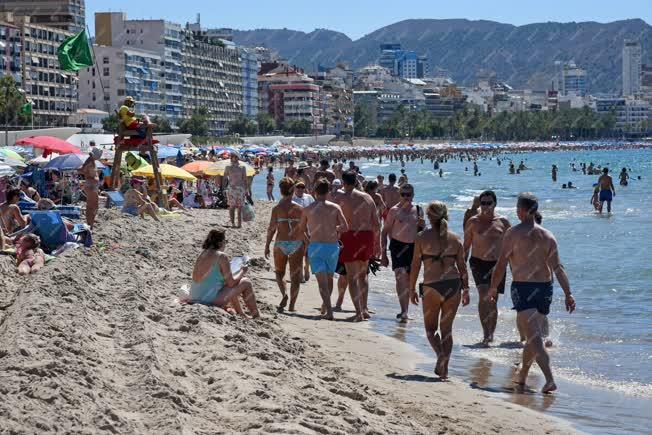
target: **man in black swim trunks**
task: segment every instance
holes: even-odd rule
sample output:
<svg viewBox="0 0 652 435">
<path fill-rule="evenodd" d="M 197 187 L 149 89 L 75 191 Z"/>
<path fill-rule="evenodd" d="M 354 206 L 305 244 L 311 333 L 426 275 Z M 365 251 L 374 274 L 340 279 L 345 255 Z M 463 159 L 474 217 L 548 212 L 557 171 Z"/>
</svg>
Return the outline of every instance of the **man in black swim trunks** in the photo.
<svg viewBox="0 0 652 435">
<path fill-rule="evenodd" d="M 504 279 L 507 264 L 509 263 L 513 278 L 511 293 L 514 308 L 517 312 L 517 320 L 520 330 L 525 332 L 527 341 L 523 349 L 522 365 L 517 382 L 523 388 L 532 363 L 536 360 L 546 379 L 546 383 L 542 389 L 543 394 L 556 390 L 548 354 L 545 349 L 542 336 L 544 321 L 549 312 L 552 299 L 552 274 L 554 273 L 565 294 L 566 310 L 571 314 L 576 307 L 570 288 L 569 280 L 559 258 L 557 242 L 552 233 L 535 223 L 535 214 L 538 208 L 538 199 L 530 193 L 521 193 L 517 201 L 517 215 L 521 223 L 507 230 L 503 239 L 501 254 L 492 274 L 489 296 L 496 299 L 499 283 Z"/>
<path fill-rule="evenodd" d="M 505 233 L 511 226 L 506 218 L 495 214 L 495 209 L 497 202 L 497 197 L 493 191 L 489 190 L 482 193 L 479 197 L 480 212 L 469 219 L 465 227 L 464 240 L 465 255 L 468 260 L 470 255 L 469 265 L 479 294 L 478 311 L 483 331 L 482 345 L 488 346 L 492 342 L 497 322 L 497 297 L 494 301 L 487 296 L 492 272 L 499 256 L 503 238 Z M 498 287 L 498 293 L 504 293 L 505 281 L 503 280 Z"/>
</svg>

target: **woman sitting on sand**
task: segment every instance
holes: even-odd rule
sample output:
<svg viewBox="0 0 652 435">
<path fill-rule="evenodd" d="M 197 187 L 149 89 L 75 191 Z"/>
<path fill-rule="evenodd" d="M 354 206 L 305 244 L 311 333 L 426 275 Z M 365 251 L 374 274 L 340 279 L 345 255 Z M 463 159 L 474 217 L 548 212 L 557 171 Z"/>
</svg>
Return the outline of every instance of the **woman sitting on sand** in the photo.
<svg viewBox="0 0 652 435">
<path fill-rule="evenodd" d="M 416 291 L 416 286 L 422 261 L 424 265 L 424 283 L 419 285 L 420 295 L 423 301 L 424 324 L 429 342 L 438 357 L 434 372 L 442 379 L 447 379 L 449 361 L 453 346 L 452 325 L 461 300 L 464 307 L 470 303 L 467 269 L 465 264 L 463 244 L 459 236 L 448 230 L 448 214 L 446 204 L 435 200 L 428 205 L 427 214 L 431 227 L 419 233 L 416 239 L 410 277 L 411 300 L 414 304 L 418 304 L 419 296 Z"/>
<path fill-rule="evenodd" d="M 290 289 L 290 303 L 289 308 L 291 312 L 295 311 L 295 306 L 302 277 L 302 260 L 305 252 L 304 235 L 296 232 L 303 214 L 303 207 L 293 201 L 295 183 L 292 178 L 284 177 L 279 183 L 280 192 L 282 197 L 277 205 L 273 207 L 267 233 L 267 239 L 265 247 L 265 257 L 269 260 L 271 240 L 276 236 L 274 247 L 274 260 L 276 280 L 283 298 L 278 307 L 279 312 L 284 310 L 288 301 L 287 291 L 284 277 L 287 263 L 289 263 L 291 284 Z"/>
<path fill-rule="evenodd" d="M 21 191 L 15 188 L 7 191 L 6 196 L 6 202 L 0 205 L 0 224 L 8 236 L 26 227 L 30 221 L 29 215 L 23 215 L 17 204 L 19 202 Z"/>
<path fill-rule="evenodd" d="M 226 242 L 224 229 L 211 230 L 203 244 L 203 251 L 196 260 L 192 276 L 193 280 L 190 291 L 190 298 L 193 302 L 225 308 L 229 305 L 239 314 L 244 315 L 238 296 L 242 295 L 252 317 L 256 318 L 260 317 L 251 281 L 243 276 L 247 271 L 246 265 L 236 274 L 232 275 L 229 257 L 223 251 Z"/>
</svg>

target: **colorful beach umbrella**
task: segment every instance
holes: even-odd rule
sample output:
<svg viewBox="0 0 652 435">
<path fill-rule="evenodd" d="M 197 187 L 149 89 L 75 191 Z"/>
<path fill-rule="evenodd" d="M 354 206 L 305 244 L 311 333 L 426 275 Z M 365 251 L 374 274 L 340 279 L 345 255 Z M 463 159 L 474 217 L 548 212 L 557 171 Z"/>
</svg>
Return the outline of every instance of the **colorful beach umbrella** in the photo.
<svg viewBox="0 0 652 435">
<path fill-rule="evenodd" d="M 230 160 L 224 160 L 215 163 L 209 167 L 204 170 L 204 174 L 208 176 L 223 176 L 225 171 L 226 167 L 230 165 Z M 245 167 L 246 171 L 246 176 L 254 176 L 256 172 L 254 168 L 248 164 L 244 162 L 240 162 L 240 165 Z"/>
<path fill-rule="evenodd" d="M 47 157 L 50 153 L 67 154 L 83 154 L 81 149 L 63 140 L 49 136 L 32 136 L 20 139 L 16 143 L 17 145 L 26 146 L 30 146 L 44 150 L 43 155 Z"/>
<path fill-rule="evenodd" d="M 199 160 L 192 162 L 188 163 L 181 167 L 183 169 L 192 174 L 203 174 L 205 169 L 215 164 L 213 162 L 205 160 Z"/>
<path fill-rule="evenodd" d="M 24 161 L 25 159 L 18 153 L 17 152 L 7 148 L 0 148 L 0 158 L 11 159 L 9 160 L 20 161 Z"/>
<path fill-rule="evenodd" d="M 170 178 L 181 179 L 187 181 L 195 181 L 196 177 L 191 174 L 183 169 L 169 164 L 162 164 L 158 166 L 162 177 L 166 178 Z M 147 165 L 132 172 L 132 175 L 139 176 L 150 177 L 154 177 L 153 169 L 152 165 Z"/>
<path fill-rule="evenodd" d="M 15 170 L 11 167 L 2 163 L 0 163 L 0 177 L 13 176 L 11 175 L 15 174 Z"/>
<path fill-rule="evenodd" d="M 76 170 L 82 167 L 84 163 L 88 157 L 78 154 L 67 154 L 55 158 L 49 161 L 44 167 L 45 170 L 50 170 L 55 169 L 61 171 L 67 171 Z M 98 161 L 95 161 L 96 169 L 102 169 L 106 166 Z"/>
</svg>

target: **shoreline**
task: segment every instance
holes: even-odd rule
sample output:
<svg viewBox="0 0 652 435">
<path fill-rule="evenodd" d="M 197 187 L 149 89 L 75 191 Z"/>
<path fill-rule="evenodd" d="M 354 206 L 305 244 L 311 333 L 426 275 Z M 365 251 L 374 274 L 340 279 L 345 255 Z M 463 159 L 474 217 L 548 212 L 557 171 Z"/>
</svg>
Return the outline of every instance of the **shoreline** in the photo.
<svg viewBox="0 0 652 435">
<path fill-rule="evenodd" d="M 312 320 L 319 298 L 314 279 L 302 287 L 295 316 L 278 315 L 274 308 L 280 296 L 268 264 L 261 256 L 270 204 L 256 202 L 257 220 L 241 229 L 227 229 L 229 255 L 249 254 L 253 259 L 250 271 L 263 320 L 243 321 L 212 307 L 179 304 L 174 295 L 188 280 L 200 244 L 209 228 L 227 223 L 226 211 L 202 210 L 163 219 L 161 223 L 122 216 L 114 210 L 101 210 L 93 248 L 73 250 L 58 258 L 35 276 L 18 277 L 5 257 L 0 257 L 0 265 L 7 285 L 0 290 L 0 366 L 5 378 L 1 389 L 0 426 L 18 432 L 56 432 L 84 431 L 128 433 L 233 432 L 262 433 L 432 433 L 439 430 L 455 433 L 576 432 L 568 423 L 503 401 L 456 381 L 436 384 L 414 370 L 418 364 L 426 362 L 409 346 L 371 331 L 368 325 Z"/>
</svg>

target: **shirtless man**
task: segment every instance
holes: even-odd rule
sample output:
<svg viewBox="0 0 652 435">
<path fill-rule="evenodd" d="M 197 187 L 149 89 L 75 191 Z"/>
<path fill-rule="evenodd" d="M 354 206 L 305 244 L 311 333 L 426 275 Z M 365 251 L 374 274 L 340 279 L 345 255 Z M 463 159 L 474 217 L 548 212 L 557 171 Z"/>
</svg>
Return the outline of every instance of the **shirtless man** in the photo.
<svg viewBox="0 0 652 435">
<path fill-rule="evenodd" d="M 247 183 L 246 170 L 244 166 L 239 164 L 239 155 L 235 153 L 230 154 L 231 165 L 227 166 L 224 173 L 224 177 L 228 182 L 226 191 L 229 209 L 229 214 L 232 227 L 235 227 L 235 215 L 237 210 L 237 215 L 238 223 L 237 228 L 241 228 L 242 224 L 241 210 L 245 203 L 245 199 L 248 188 Z"/>
<path fill-rule="evenodd" d="M 393 207 L 400 202 L 401 198 L 400 194 L 399 189 L 396 185 L 397 178 L 394 173 L 390 173 L 388 177 L 388 184 L 379 192 L 386 206 L 386 210 L 389 211 Z M 383 217 L 384 219 L 386 216 L 387 211 Z"/>
<path fill-rule="evenodd" d="M 325 311 L 324 318 L 334 320 L 331 302 L 331 295 L 333 287 L 333 279 L 339 255 L 339 234 L 348 230 L 347 222 L 340 207 L 326 199 L 330 189 L 330 185 L 326 179 L 319 179 L 315 188 L 316 202 L 305 208 L 301 220 L 299 232 L 303 234 L 309 234 L 308 255 L 312 271 L 316 276 Z"/>
<path fill-rule="evenodd" d="M 101 158 L 102 154 L 102 150 L 96 147 L 92 147 L 90 151 L 89 156 L 79 170 L 79 174 L 84 176 L 84 193 L 86 197 L 86 220 L 88 225 L 93 229 L 99 205 L 99 179 L 95 162 Z"/>
<path fill-rule="evenodd" d="M 297 168 L 294 165 L 294 160 L 289 158 L 288 162 L 288 166 L 285 168 L 284 177 L 288 177 L 291 178 L 296 181 L 297 172 Z"/>
<path fill-rule="evenodd" d="M 330 165 L 328 159 L 322 159 L 320 162 L 320 167 L 315 173 L 312 179 L 314 186 L 318 180 L 322 178 L 326 178 L 332 186 L 332 184 L 335 179 L 335 175 L 333 171 L 329 169 Z"/>
<path fill-rule="evenodd" d="M 419 207 L 413 205 L 414 189 L 411 184 L 404 184 L 400 189 L 400 202 L 391 208 L 387 214 L 381 234 L 381 265 L 387 267 L 389 263 L 387 252 L 388 243 L 386 238 L 390 238 L 389 246 L 392 262 L 392 268 L 395 274 L 396 288 L 401 311 L 396 317 L 403 323 L 407 322 L 409 305 L 410 291 L 409 285 L 410 271 L 413 258 L 415 242 L 418 232 L 425 227 L 425 222 Z"/>
<path fill-rule="evenodd" d="M 304 169 L 304 173 L 307 178 L 309 182 L 307 185 L 309 188 L 309 192 L 313 192 L 314 185 L 314 181 L 320 178 L 316 177 L 316 173 L 318 172 L 318 168 L 313 165 L 312 159 L 308 159 L 306 162 L 308 166 Z M 327 181 L 332 182 L 330 179 Z"/>
<path fill-rule="evenodd" d="M 543 394 L 557 390 L 550 365 L 550 361 L 543 342 L 543 327 L 545 317 L 549 314 L 553 291 L 552 281 L 554 273 L 565 294 L 565 309 L 571 314 L 577 307 L 571 293 L 569 281 L 559 257 L 557 241 L 551 232 L 535 224 L 535 214 L 538 208 L 538 199 L 530 193 L 521 193 L 517 201 L 517 215 L 521 223 L 507 230 L 504 236 L 500 256 L 492 274 L 489 297 L 496 299 L 499 282 L 504 280 L 507 263 L 511 268 L 513 279 L 511 290 L 512 301 L 517 312 L 517 321 L 520 330 L 525 332 L 527 341 L 523 349 L 522 365 L 517 382 L 524 389 L 531 364 L 536 360 L 547 381 L 542 389 Z"/>
<path fill-rule="evenodd" d="M 360 321 L 371 318 L 368 308 L 368 293 L 369 289 L 368 274 L 369 261 L 374 255 L 374 234 L 379 230 L 380 224 L 375 203 L 371 196 L 356 189 L 357 175 L 355 171 L 351 170 L 343 173 L 342 178 L 344 193 L 338 196 L 338 202 L 349 225 L 348 231 L 342 233 L 340 239 L 343 245 L 339 260 L 345 266 L 351 298 L 356 312 L 355 321 Z"/>
<path fill-rule="evenodd" d="M 343 172 L 343 163 L 337 161 L 339 160 L 335 159 L 333 165 L 333 171 L 335 175 L 336 179 L 341 179 Z"/>
<path fill-rule="evenodd" d="M 487 346 L 492 342 L 497 322 L 497 297 L 492 300 L 488 296 L 488 288 L 491 279 L 491 275 L 499 256 L 502 242 L 505 233 L 511 226 L 507 219 L 495 214 L 497 199 L 494 191 L 485 191 L 479 196 L 480 210 L 479 214 L 470 218 L 465 228 L 464 241 L 465 259 L 469 259 L 472 250 L 469 263 L 479 295 L 478 311 L 483 331 L 482 345 Z M 503 294 L 505 287 L 504 279 L 498 287 L 498 292 Z"/>
<path fill-rule="evenodd" d="M 607 201 L 607 209 L 608 213 L 611 213 L 611 203 L 615 194 L 615 188 L 613 184 L 613 180 L 609 174 L 609 169 L 605 167 L 602 171 L 603 175 L 600 176 L 598 181 L 599 189 L 599 200 L 600 204 L 599 209 L 599 213 L 602 213 L 603 209 L 604 202 Z"/>
</svg>

